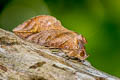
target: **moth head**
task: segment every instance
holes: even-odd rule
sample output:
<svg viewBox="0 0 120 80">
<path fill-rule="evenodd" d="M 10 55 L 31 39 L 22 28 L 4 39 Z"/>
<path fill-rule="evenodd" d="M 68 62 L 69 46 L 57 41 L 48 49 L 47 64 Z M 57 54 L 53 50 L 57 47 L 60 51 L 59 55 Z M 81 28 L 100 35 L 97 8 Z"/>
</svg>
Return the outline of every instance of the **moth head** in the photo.
<svg viewBox="0 0 120 80">
<path fill-rule="evenodd" d="M 85 60 L 88 56 L 85 50 L 84 49 L 82 50 L 78 50 L 77 58 L 79 58 L 81 60 Z"/>
</svg>

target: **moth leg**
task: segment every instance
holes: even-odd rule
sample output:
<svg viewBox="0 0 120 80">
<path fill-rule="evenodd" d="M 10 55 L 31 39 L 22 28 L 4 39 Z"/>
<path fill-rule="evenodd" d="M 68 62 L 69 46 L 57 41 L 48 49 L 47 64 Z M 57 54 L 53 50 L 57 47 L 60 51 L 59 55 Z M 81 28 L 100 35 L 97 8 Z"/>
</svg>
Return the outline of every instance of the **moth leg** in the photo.
<svg viewBox="0 0 120 80">
<path fill-rule="evenodd" d="M 82 60 L 79 58 L 75 56 L 79 55 L 73 51 L 68 52 L 67 54 L 69 58 L 70 59 L 74 60 L 78 60 L 79 62 L 84 63 L 85 61 L 86 60 Z"/>
<path fill-rule="evenodd" d="M 60 53 L 61 51 L 61 49 L 59 48 L 49 48 L 52 53 Z"/>
<path fill-rule="evenodd" d="M 77 60 L 79 59 L 75 57 L 74 51 L 68 50 L 65 52 L 67 55 L 67 59 L 70 60 L 68 59 Z"/>
</svg>

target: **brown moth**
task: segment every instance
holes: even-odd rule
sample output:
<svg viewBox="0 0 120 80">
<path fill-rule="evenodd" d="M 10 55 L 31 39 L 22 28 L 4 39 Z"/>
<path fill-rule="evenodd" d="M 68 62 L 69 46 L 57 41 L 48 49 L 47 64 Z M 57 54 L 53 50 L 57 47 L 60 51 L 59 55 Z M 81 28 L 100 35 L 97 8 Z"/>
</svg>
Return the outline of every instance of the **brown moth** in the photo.
<svg viewBox="0 0 120 80">
<path fill-rule="evenodd" d="M 67 29 L 62 26 L 60 21 L 55 18 L 51 16 L 45 15 L 40 15 L 42 16 L 38 16 L 31 19 L 18 26 L 14 29 L 13 28 L 13 32 L 21 38 L 28 41 L 36 43 L 42 46 L 46 46 L 50 48 L 58 48 L 64 50 L 62 51 L 67 51 L 67 54 L 68 56 L 77 58 L 81 60 L 85 60 L 87 57 L 87 55 L 85 49 L 84 44 L 88 42 L 86 40 L 83 36 L 76 33 L 72 31 Z"/>
</svg>

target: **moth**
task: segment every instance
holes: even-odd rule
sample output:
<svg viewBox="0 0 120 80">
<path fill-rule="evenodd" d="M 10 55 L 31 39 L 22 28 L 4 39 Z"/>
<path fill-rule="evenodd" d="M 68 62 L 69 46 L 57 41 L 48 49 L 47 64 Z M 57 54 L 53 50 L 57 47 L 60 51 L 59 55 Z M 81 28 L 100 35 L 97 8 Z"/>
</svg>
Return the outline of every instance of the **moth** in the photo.
<svg viewBox="0 0 120 80">
<path fill-rule="evenodd" d="M 57 48 L 62 50 L 66 52 L 66 53 L 69 57 L 73 57 L 77 58 L 81 60 L 85 60 L 88 57 L 85 49 L 84 44 L 88 43 L 87 42 L 86 40 L 82 35 L 67 29 L 66 28 L 62 26 L 61 22 L 54 17 L 52 16 L 44 15 L 40 15 L 42 16 L 37 16 L 27 21 L 26 21 L 19 25 L 14 29 L 13 30 L 14 33 L 21 38 L 28 41 L 33 42 L 42 46 L 45 46 L 51 48 Z"/>
</svg>

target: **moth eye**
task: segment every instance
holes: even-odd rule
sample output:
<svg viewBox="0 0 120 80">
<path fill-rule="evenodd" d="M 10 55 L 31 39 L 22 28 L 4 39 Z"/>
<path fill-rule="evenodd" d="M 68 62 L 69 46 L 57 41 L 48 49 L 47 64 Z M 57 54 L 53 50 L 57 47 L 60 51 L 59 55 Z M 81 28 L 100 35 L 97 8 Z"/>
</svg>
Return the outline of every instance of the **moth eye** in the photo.
<svg viewBox="0 0 120 80">
<path fill-rule="evenodd" d="M 80 56 L 83 57 L 85 56 L 85 52 L 83 51 L 81 51 Z"/>
</svg>

